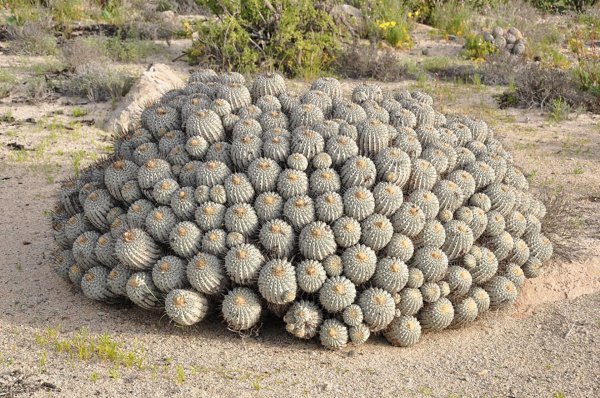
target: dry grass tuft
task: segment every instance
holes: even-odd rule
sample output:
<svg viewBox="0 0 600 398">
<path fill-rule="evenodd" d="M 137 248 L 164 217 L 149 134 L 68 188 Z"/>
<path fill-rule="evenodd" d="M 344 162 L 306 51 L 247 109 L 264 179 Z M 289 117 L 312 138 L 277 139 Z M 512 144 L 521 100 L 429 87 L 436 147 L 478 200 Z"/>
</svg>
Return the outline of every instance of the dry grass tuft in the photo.
<svg viewBox="0 0 600 398">
<path fill-rule="evenodd" d="M 74 74 L 69 78 L 64 80 L 60 85 L 59 90 L 64 93 L 69 95 L 85 97 L 92 101 L 103 101 L 112 100 L 114 101 L 127 94 L 135 82 L 137 77 L 130 73 L 125 68 L 98 62 L 90 62 L 76 68 Z"/>
<path fill-rule="evenodd" d="M 15 54 L 30 56 L 39 56 L 54 55 L 58 52 L 57 39 L 52 33 L 51 21 L 44 22 L 40 21 L 34 22 L 28 21 L 21 25 L 9 25 L 7 28 L 8 37 L 10 38 L 10 51 Z"/>
<path fill-rule="evenodd" d="M 354 79 L 374 79 L 386 82 L 391 81 L 397 81 L 409 77 L 409 73 L 406 67 L 400 64 L 398 59 L 391 51 L 380 51 L 374 45 L 364 46 L 357 43 L 353 43 L 339 56 L 334 69 L 343 77 Z"/>
<path fill-rule="evenodd" d="M 542 221 L 542 231 L 551 241 L 553 245 L 554 257 L 569 262 L 583 259 L 590 252 L 585 241 L 592 233 L 590 226 L 585 218 L 585 212 L 578 199 L 571 194 L 563 191 L 559 191 L 548 189 L 543 189 L 539 196 L 546 207 L 547 211 L 546 215 Z"/>
</svg>

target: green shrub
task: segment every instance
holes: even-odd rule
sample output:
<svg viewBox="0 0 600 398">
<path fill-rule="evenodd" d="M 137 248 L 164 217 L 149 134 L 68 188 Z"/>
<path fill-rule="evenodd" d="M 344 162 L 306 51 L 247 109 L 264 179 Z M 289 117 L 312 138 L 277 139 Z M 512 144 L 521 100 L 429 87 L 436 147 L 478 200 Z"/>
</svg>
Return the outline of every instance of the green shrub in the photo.
<svg viewBox="0 0 600 398">
<path fill-rule="evenodd" d="M 577 80 L 583 89 L 590 92 L 599 97 L 600 97 L 600 51 L 596 44 L 595 29 L 593 29 L 586 35 L 582 32 L 577 32 L 569 43 L 571 49 L 575 54 L 577 58 L 577 63 L 573 70 Z M 591 44 L 589 47 L 584 44 L 589 41 Z"/>
<path fill-rule="evenodd" d="M 561 97 L 553 99 L 550 103 L 549 108 L 550 116 L 549 114 L 550 119 L 556 122 L 561 122 L 559 121 L 567 120 L 570 112 L 571 112 L 571 106 Z"/>
<path fill-rule="evenodd" d="M 595 95 L 600 97 L 600 57 L 598 53 L 596 53 L 579 59 L 578 63 L 574 70 L 576 76 L 583 89 L 592 93 Z"/>
<path fill-rule="evenodd" d="M 465 38 L 466 38 L 466 42 L 462 54 L 465 58 L 477 61 L 482 61 L 486 60 L 489 56 L 498 52 L 496 45 L 494 43 L 485 41 L 482 35 L 478 34 L 467 34 Z"/>
<path fill-rule="evenodd" d="M 72 112 L 72 116 L 77 118 L 85 116 L 88 114 L 88 109 L 85 108 L 75 107 Z"/>
<path fill-rule="evenodd" d="M 366 23 L 366 28 L 367 38 L 373 42 L 384 40 L 393 47 L 398 48 L 410 48 L 414 43 L 410 35 L 410 31 L 412 27 L 412 23 L 411 19 L 413 15 L 403 0 L 367 0 L 365 1 L 356 2 L 361 9 Z"/>
<path fill-rule="evenodd" d="M 597 3 L 597 0 L 529 0 L 535 6 L 546 12 L 558 13 L 562 13 L 567 11 L 572 10 L 579 12 L 583 11 L 584 9 Z"/>
<path fill-rule="evenodd" d="M 452 35 L 461 37 L 467 35 L 470 31 L 472 27 L 472 21 L 474 12 L 474 8 L 471 2 L 467 2 L 458 0 L 451 0 L 447 1 L 439 1 L 433 2 L 434 5 L 431 10 L 428 21 L 431 25 L 439 30 L 445 36 Z"/>
<path fill-rule="evenodd" d="M 273 0 L 269 2 L 254 0 L 234 0 L 226 2 L 215 0 L 197 0 L 198 4 L 207 8 L 215 14 L 218 19 L 197 22 L 196 28 L 198 35 L 187 55 L 191 64 L 205 63 L 224 69 L 233 69 L 243 72 L 252 72 L 259 67 L 275 69 L 293 76 L 311 77 L 329 70 L 341 48 L 341 33 L 328 13 L 309 0 Z"/>
</svg>

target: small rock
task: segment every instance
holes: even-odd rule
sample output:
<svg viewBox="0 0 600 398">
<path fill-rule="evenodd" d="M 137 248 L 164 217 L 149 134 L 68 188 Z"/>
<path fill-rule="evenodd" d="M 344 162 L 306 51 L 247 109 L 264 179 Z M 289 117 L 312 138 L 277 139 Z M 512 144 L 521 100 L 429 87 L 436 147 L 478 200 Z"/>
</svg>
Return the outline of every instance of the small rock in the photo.
<svg viewBox="0 0 600 398">
<path fill-rule="evenodd" d="M 426 48 L 422 50 L 422 55 L 428 56 L 430 54 L 430 50 Z"/>
<path fill-rule="evenodd" d="M 170 90 L 175 88 L 184 86 L 185 82 L 178 74 L 165 64 L 154 64 L 144 72 L 139 81 L 136 83 L 110 116 L 103 127 L 109 131 L 125 131 L 135 124 L 145 104 L 157 99 Z"/>
<path fill-rule="evenodd" d="M 456 41 L 458 39 L 457 36 L 453 35 L 448 35 L 448 40 L 451 41 Z"/>
</svg>

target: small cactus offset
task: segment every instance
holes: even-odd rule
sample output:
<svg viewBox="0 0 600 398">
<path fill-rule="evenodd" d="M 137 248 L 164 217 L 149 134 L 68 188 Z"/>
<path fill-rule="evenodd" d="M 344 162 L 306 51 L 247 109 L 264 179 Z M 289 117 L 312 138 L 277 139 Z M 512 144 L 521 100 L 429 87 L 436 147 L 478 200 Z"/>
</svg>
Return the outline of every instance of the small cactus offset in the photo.
<svg viewBox="0 0 600 398">
<path fill-rule="evenodd" d="M 193 73 L 187 88 L 166 93 L 162 100 L 142 111 L 139 127 L 116 138 L 114 155 L 61 185 L 51 223 L 57 247 L 54 268 L 64 279 L 78 286 L 86 297 L 111 304 L 126 299 L 143 308 L 165 313 L 174 324 L 188 326 L 216 316 L 232 332 L 257 330 L 269 312 L 283 319 L 287 332 L 300 339 L 320 341 L 327 349 L 362 344 L 378 331 L 394 346 L 407 347 L 417 343 L 424 332 L 467 326 L 487 310 L 508 306 L 516 300 L 526 278 L 537 277 L 552 254 L 552 244 L 540 229 L 545 207 L 529 193 L 527 181 L 485 122 L 467 117 L 444 115 L 434 110 L 432 97 L 419 91 L 385 93 L 374 84 L 361 84 L 346 98 L 337 79 L 319 78 L 304 95 L 289 94 L 284 78 L 274 73 L 259 75 L 251 84 L 235 71 L 219 75 L 210 69 Z M 520 32 L 495 30 L 490 39 L 519 46 Z"/>
</svg>

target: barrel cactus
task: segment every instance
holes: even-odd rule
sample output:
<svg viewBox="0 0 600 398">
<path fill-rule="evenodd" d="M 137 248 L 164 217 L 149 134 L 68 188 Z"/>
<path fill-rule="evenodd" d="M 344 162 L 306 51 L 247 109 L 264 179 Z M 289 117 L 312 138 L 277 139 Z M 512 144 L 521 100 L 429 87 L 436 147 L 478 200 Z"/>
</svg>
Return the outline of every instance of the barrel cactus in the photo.
<svg viewBox="0 0 600 398">
<path fill-rule="evenodd" d="M 283 319 L 287 331 L 297 338 L 318 340 L 330 350 L 364 343 L 372 333 L 381 332 L 393 346 L 409 347 L 418 342 L 423 332 L 466 326 L 486 311 L 513 304 L 526 278 L 537 277 L 552 254 L 552 245 L 540 227 L 546 208 L 529 192 L 527 181 L 485 122 L 462 116 L 443 115 L 433 109 L 433 98 L 425 93 L 404 91 L 385 93 L 374 84 L 359 84 L 348 99 L 343 96 L 339 81 L 322 77 L 302 96 L 288 93 L 284 78 L 274 73 L 259 76 L 249 85 L 241 74 L 201 70 L 192 74 L 188 88 L 166 93 L 162 100 L 142 111 L 139 127 L 118 136 L 112 158 L 94 165 L 60 186 L 51 225 L 57 247 L 54 268 L 61 277 L 80 287 L 86 297 L 111 304 L 128 300 L 145 309 L 164 312 L 175 324 L 188 326 L 217 315 L 232 332 L 256 329 L 269 312 Z M 507 33 L 520 39 L 516 30 Z"/>
<path fill-rule="evenodd" d="M 491 32 L 483 32 L 482 36 L 485 41 L 494 45 L 499 50 L 517 56 L 523 56 L 526 50 L 527 41 L 523 35 L 516 27 L 512 27 L 506 30 L 496 25 Z"/>
</svg>

